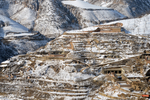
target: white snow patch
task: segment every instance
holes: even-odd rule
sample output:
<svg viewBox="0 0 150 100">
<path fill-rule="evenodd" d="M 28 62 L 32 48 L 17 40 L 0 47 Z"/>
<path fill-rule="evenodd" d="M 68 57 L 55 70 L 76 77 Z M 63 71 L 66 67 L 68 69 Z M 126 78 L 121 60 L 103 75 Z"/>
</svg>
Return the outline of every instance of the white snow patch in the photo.
<svg viewBox="0 0 150 100">
<path fill-rule="evenodd" d="M 63 4 L 70 5 L 81 8 L 86 9 L 109 9 L 111 8 L 97 6 L 95 5 L 93 5 L 87 2 L 81 0 L 77 0 L 75 1 L 62 1 Z"/>
<path fill-rule="evenodd" d="M 138 73 L 126 73 L 125 76 L 130 77 L 143 77 L 143 75 Z"/>
<path fill-rule="evenodd" d="M 20 11 L 20 12 L 16 14 L 11 17 L 12 19 L 16 19 L 15 20 L 23 25 L 24 25 L 28 28 L 32 28 L 34 24 L 34 20 L 36 19 L 36 12 L 32 10 L 29 8 L 24 8 L 24 9 Z"/>
<path fill-rule="evenodd" d="M 150 26 L 150 19 L 149 21 L 150 17 L 150 13 L 149 15 L 145 15 L 145 16 L 141 18 L 129 19 L 117 21 L 112 22 L 105 24 L 105 25 L 117 23 L 123 23 L 123 27 L 127 30 L 124 32 L 131 34 L 149 34 L 150 33 L 150 29 L 149 24 Z"/>
<path fill-rule="evenodd" d="M 106 7 L 112 4 L 114 2 L 104 2 L 102 1 L 101 5 L 102 7 Z"/>
</svg>

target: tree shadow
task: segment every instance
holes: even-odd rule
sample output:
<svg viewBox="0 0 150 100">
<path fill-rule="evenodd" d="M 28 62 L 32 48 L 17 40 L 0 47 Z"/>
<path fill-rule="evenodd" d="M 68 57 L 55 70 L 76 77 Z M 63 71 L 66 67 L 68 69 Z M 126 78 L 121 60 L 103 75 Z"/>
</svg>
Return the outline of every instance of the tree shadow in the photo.
<svg viewBox="0 0 150 100">
<path fill-rule="evenodd" d="M 121 30 L 122 31 L 128 34 L 132 33 L 131 32 L 122 27 Z"/>
<path fill-rule="evenodd" d="M 3 38 L 5 36 L 3 28 L 0 27 L 0 38 Z"/>
</svg>

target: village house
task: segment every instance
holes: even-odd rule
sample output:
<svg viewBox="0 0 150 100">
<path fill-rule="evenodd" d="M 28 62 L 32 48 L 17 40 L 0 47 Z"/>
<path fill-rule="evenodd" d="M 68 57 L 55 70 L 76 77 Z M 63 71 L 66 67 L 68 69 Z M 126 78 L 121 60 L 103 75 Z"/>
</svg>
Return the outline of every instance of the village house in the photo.
<svg viewBox="0 0 150 100">
<path fill-rule="evenodd" d="M 105 25 L 101 25 L 95 26 L 99 28 L 99 30 L 98 28 L 97 31 L 94 31 L 97 32 L 98 32 L 98 31 L 98 30 L 102 33 L 118 33 L 123 32 L 122 26 L 124 25 L 121 23 L 115 23 L 117 24 Z"/>
<path fill-rule="evenodd" d="M 128 70 L 128 72 L 132 69 L 128 67 L 116 67 L 118 66 L 115 67 L 103 68 L 103 74 L 106 74 L 113 73 L 119 76 L 121 76 L 121 74 L 123 74 L 127 72 Z"/>
</svg>

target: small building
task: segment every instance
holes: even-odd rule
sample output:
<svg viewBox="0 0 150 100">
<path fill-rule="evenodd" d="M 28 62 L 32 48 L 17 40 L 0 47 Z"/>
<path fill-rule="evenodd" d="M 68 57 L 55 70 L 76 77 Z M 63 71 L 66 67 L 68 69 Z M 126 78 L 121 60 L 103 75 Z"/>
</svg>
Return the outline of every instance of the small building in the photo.
<svg viewBox="0 0 150 100">
<path fill-rule="evenodd" d="M 131 68 L 129 67 L 111 67 L 107 68 L 103 68 L 103 72 L 102 70 L 103 74 L 108 74 L 112 73 L 118 76 L 122 76 L 121 75 L 126 73 L 127 72 L 131 71 Z"/>
<path fill-rule="evenodd" d="M 122 28 L 123 24 L 121 23 L 117 23 L 113 24 L 107 25 L 102 25 L 96 26 L 99 28 L 99 32 L 104 33 L 118 33 L 122 32 Z"/>
<path fill-rule="evenodd" d="M 104 68 L 103 70 L 103 74 L 108 74 L 112 73 L 121 75 L 123 73 L 122 68 L 118 67 L 113 67 L 109 68 Z"/>
</svg>

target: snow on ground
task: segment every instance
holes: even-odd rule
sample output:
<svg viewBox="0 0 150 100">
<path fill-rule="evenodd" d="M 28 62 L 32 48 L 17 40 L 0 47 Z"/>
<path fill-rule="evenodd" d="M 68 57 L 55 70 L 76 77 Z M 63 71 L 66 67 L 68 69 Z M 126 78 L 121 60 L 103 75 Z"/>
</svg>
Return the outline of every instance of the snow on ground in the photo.
<svg viewBox="0 0 150 100">
<path fill-rule="evenodd" d="M 114 10 L 99 10 L 93 11 L 85 10 L 85 11 L 81 13 L 83 17 L 87 19 L 92 21 L 96 21 L 100 20 L 101 21 L 110 20 L 114 20 L 121 19 L 125 18 L 125 16 Z"/>
<path fill-rule="evenodd" d="M 28 72 L 27 73 L 27 74 L 31 74 L 34 75 L 47 77 L 51 78 L 55 80 L 59 80 L 70 81 L 68 80 L 77 81 L 84 80 L 95 77 L 94 75 L 91 75 L 79 73 L 71 73 L 69 72 L 73 72 L 71 71 L 76 69 L 74 67 L 70 67 L 66 66 L 66 67 L 62 69 L 63 61 L 56 61 L 58 60 L 54 61 L 56 60 L 52 61 L 48 61 L 44 62 L 44 65 L 40 66 L 39 65 L 40 62 L 37 60 L 36 63 L 36 69 L 34 71 Z M 57 72 L 55 72 L 53 68 L 49 67 L 50 66 L 58 66 L 57 68 L 60 70 Z"/>
<path fill-rule="evenodd" d="M 85 31 L 94 31 L 99 27 L 86 27 L 88 28 L 84 28 L 79 30 L 72 30 L 64 32 L 66 33 L 82 33 L 80 32 L 84 33 L 88 33 Z M 64 35 L 63 34 L 63 36 L 64 36 Z M 62 37 L 62 36 L 61 35 L 61 37 Z"/>
<path fill-rule="evenodd" d="M 35 34 L 31 33 L 22 33 L 20 34 L 9 34 L 5 37 L 17 36 L 30 36 Z"/>
<path fill-rule="evenodd" d="M 126 73 L 125 76 L 130 77 L 145 77 L 141 74 L 137 73 Z"/>
<path fill-rule="evenodd" d="M 102 1 L 101 5 L 102 7 L 106 7 L 110 6 L 113 2 L 104 2 Z"/>
<path fill-rule="evenodd" d="M 141 18 L 129 19 L 117 21 L 111 22 L 106 24 L 120 23 L 123 23 L 123 27 L 127 30 L 124 32 L 131 34 L 149 34 L 150 32 L 150 26 L 149 28 L 150 22 L 150 13 L 149 15 L 145 15 L 145 16 Z"/>
<path fill-rule="evenodd" d="M 0 67 L 7 67 L 7 65 L 0 65 Z"/>
<path fill-rule="evenodd" d="M 24 100 L 19 98 L 15 95 L 11 94 L 10 94 L 6 96 L 4 95 L 5 96 L 0 96 L 0 100 Z"/>
<path fill-rule="evenodd" d="M 88 28 L 84 28 L 78 31 L 94 31 L 99 27 L 86 27 Z"/>
<path fill-rule="evenodd" d="M 4 37 L 6 33 L 11 32 L 18 32 L 16 33 L 23 32 L 28 32 L 28 29 L 20 24 L 16 22 L 5 16 L 1 15 L 0 16 L 0 20 L 6 23 L 7 21 L 9 24 L 9 25 L 2 28 L 0 28 L 0 37 Z"/>
<path fill-rule="evenodd" d="M 86 9 L 109 9 L 111 8 L 104 7 L 96 6 L 84 1 L 80 0 L 75 0 L 77 1 L 62 1 L 63 4 L 70 5 L 81 8 Z"/>
<path fill-rule="evenodd" d="M 5 61 L 1 63 L 6 64 L 10 63 L 10 61 L 8 60 Z"/>
<path fill-rule="evenodd" d="M 81 33 L 79 32 L 85 33 L 83 32 L 87 33 L 84 31 L 94 31 L 99 27 L 86 27 L 88 28 L 84 28 L 80 30 L 74 30 L 66 31 L 66 33 Z"/>
<path fill-rule="evenodd" d="M 110 99 L 110 98 L 97 94 L 95 95 L 98 97 L 94 97 L 93 100 L 106 100 Z"/>
<path fill-rule="evenodd" d="M 93 5 L 87 2 L 79 0 L 75 0 L 77 1 L 62 1 L 62 3 L 66 5 L 70 5 L 75 7 L 80 8 L 78 12 L 80 12 L 80 16 L 81 15 L 79 19 L 80 19 L 80 23 L 81 22 L 83 27 L 91 26 L 96 25 L 102 21 L 108 21 L 112 20 L 123 19 L 127 17 L 118 12 L 112 9 L 104 7 L 100 7 L 100 6 Z M 77 14 L 76 17 L 79 17 Z"/>
<path fill-rule="evenodd" d="M 20 23 L 30 29 L 31 28 L 34 26 L 34 21 L 36 18 L 36 12 L 32 10 L 29 8 L 25 8 L 23 9 L 19 12 L 11 17 L 12 19 L 16 19 L 14 20 Z"/>
</svg>

